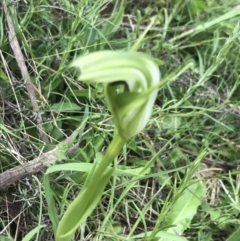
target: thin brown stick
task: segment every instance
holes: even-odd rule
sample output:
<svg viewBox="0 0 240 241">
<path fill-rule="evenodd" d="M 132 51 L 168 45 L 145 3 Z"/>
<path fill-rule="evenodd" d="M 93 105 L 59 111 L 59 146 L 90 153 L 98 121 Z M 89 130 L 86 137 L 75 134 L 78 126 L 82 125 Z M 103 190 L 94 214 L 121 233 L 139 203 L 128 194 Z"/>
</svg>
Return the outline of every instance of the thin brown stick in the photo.
<svg viewBox="0 0 240 241">
<path fill-rule="evenodd" d="M 217 161 L 207 157 L 204 157 L 202 161 L 204 163 L 208 165 L 213 165 L 219 168 L 221 168 L 227 170 L 231 169 L 235 169 L 237 168 L 239 164 L 235 163 L 231 163 L 222 161 Z M 180 148 L 183 152 L 192 156 L 196 157 L 197 155 L 197 154 L 186 149 L 182 148 Z"/>
<path fill-rule="evenodd" d="M 43 141 L 47 143 L 48 141 L 48 137 L 42 125 L 42 118 L 40 114 L 39 113 L 39 108 L 36 97 L 33 85 L 31 82 L 27 68 L 25 63 L 24 56 L 22 52 L 17 37 L 16 39 L 16 34 L 14 29 L 13 22 L 9 13 L 6 2 L 4 0 L 3 2 L 3 7 L 6 17 L 9 30 L 8 33 L 11 48 L 15 57 L 23 79 L 25 84 L 26 84 L 26 88 L 31 102 L 33 109 L 37 116 L 36 120 L 38 125 L 39 134 L 39 138 Z"/>
<path fill-rule="evenodd" d="M 152 31 L 167 32 L 181 32 L 189 30 L 194 28 L 196 26 L 192 25 L 188 25 L 190 26 L 182 26 L 171 28 L 165 29 L 167 28 L 161 27 L 152 27 L 148 30 Z M 127 28 L 128 29 L 133 30 L 137 28 L 139 30 L 144 30 L 149 26 L 141 25 L 133 24 L 125 22 L 124 22 L 119 25 L 123 28 Z"/>
<path fill-rule="evenodd" d="M 43 170 L 49 166 L 50 165 L 55 163 L 56 161 L 56 154 L 60 151 L 59 146 L 52 150 L 43 154 L 36 158 L 28 162 L 21 165 L 16 166 L 2 173 L 0 173 L 0 190 L 4 190 L 5 189 L 12 184 L 28 176 L 30 176 L 39 172 Z M 69 149 L 65 154 L 65 155 L 69 155 L 74 152 L 79 145 L 78 142 L 71 147 L 69 147 Z M 75 134 L 75 132 L 64 141 L 66 144 L 70 144 Z M 81 132 L 82 130 L 78 131 Z"/>
</svg>

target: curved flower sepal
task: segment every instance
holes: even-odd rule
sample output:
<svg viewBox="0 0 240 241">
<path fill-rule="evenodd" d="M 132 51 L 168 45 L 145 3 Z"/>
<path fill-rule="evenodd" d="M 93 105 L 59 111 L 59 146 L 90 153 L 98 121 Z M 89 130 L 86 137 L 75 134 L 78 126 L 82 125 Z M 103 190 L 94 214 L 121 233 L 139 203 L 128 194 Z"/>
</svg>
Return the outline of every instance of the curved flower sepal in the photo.
<svg viewBox="0 0 240 241">
<path fill-rule="evenodd" d="M 153 88 L 155 86 L 160 82 L 160 73 L 156 64 L 147 56 L 141 53 L 133 52 L 100 51 L 78 58 L 70 66 L 80 68 L 81 74 L 79 80 L 89 83 L 104 83 L 105 87 L 105 95 L 108 106 L 113 116 L 114 122 L 118 130 L 118 132 L 125 140 L 141 132 L 145 127 L 151 115 L 154 103 L 156 99 L 158 90 Z M 154 89 L 153 90 L 149 92 L 150 89 Z"/>
</svg>

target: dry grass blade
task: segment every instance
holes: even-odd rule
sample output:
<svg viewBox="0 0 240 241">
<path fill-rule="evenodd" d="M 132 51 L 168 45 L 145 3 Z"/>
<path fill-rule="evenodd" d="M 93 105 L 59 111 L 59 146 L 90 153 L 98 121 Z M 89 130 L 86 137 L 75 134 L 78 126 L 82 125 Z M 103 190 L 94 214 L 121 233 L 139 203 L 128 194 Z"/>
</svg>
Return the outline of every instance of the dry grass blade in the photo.
<svg viewBox="0 0 240 241">
<path fill-rule="evenodd" d="M 38 114 L 39 110 L 39 108 L 36 97 L 33 85 L 30 80 L 29 75 L 25 62 L 24 57 L 22 52 L 18 41 L 16 37 L 16 35 L 11 17 L 8 10 L 7 5 L 5 1 L 3 1 L 3 7 L 6 17 L 9 30 L 8 34 L 9 36 L 9 42 L 15 57 L 23 79 L 25 84 L 26 84 L 26 87 L 30 100 L 33 107 L 33 111 Z M 46 143 L 50 142 L 49 141 L 47 134 L 46 134 L 43 126 L 42 125 L 42 120 L 41 115 L 37 115 L 37 118 L 36 118 L 38 126 L 39 134 L 39 138 Z"/>
</svg>

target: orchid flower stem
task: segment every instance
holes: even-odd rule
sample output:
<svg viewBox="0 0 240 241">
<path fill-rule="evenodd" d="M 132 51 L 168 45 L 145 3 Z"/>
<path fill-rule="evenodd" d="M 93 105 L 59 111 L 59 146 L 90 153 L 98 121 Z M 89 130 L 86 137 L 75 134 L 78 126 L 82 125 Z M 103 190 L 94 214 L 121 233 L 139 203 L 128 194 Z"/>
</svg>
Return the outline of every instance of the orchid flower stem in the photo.
<svg viewBox="0 0 240 241">
<path fill-rule="evenodd" d="M 106 153 L 103 158 L 99 164 L 95 166 L 95 170 L 93 169 L 90 173 L 90 179 L 86 181 L 84 186 L 78 195 L 75 199 L 70 205 L 61 220 L 58 227 L 56 237 L 56 241 L 70 241 L 77 227 L 90 215 L 97 205 L 108 182 L 113 173 L 114 169 L 112 168 L 109 169 L 109 165 L 118 155 L 122 149 L 126 141 L 120 134 L 117 134 L 112 141 L 109 146 Z"/>
<path fill-rule="evenodd" d="M 103 83 L 106 100 L 109 109 L 112 114 L 116 129 L 118 133 L 113 139 L 101 161 L 94 164 L 80 192 L 68 207 L 59 224 L 56 233 L 56 241 L 70 241 L 76 230 L 91 214 L 98 204 L 101 198 L 107 184 L 114 172 L 114 167 L 110 166 L 111 162 L 118 156 L 127 140 L 140 133 L 146 126 L 151 116 L 153 108 L 157 95 L 161 77 L 158 66 L 147 56 L 141 53 L 132 52 L 99 51 L 76 59 L 70 66 L 78 68 L 81 72 L 78 80 L 88 83 Z M 115 90 L 120 81 L 120 86 L 124 88 L 119 92 Z"/>
<path fill-rule="evenodd" d="M 126 140 L 125 139 L 120 136 L 122 135 L 117 134 L 112 141 L 109 146 L 106 153 L 105 154 L 99 165 L 97 167 L 96 172 L 95 170 L 94 176 L 99 177 L 104 173 L 109 165 L 118 155 L 121 151 L 123 147 L 126 142 Z M 94 180 L 94 179 L 95 178 L 91 179 Z"/>
</svg>

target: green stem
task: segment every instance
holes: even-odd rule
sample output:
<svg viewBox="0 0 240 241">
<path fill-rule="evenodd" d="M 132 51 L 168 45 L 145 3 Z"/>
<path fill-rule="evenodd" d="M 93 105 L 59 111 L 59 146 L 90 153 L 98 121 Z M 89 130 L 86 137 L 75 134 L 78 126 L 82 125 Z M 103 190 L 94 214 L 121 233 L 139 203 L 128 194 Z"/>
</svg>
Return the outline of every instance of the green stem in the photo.
<svg viewBox="0 0 240 241">
<path fill-rule="evenodd" d="M 106 153 L 100 163 L 92 173 L 90 171 L 90 175 L 82 189 L 75 199 L 69 206 L 67 210 L 64 214 L 58 226 L 56 234 L 56 241 L 70 241 L 74 233 L 81 223 L 86 220 L 98 204 L 104 190 L 113 172 L 113 168 L 109 170 L 108 167 L 109 165 L 119 153 L 122 149 L 126 141 L 121 135 L 117 134 L 112 141 L 109 146 Z"/>
<path fill-rule="evenodd" d="M 122 149 L 126 141 L 124 138 L 123 138 L 118 134 L 117 134 L 112 141 L 109 146 L 106 153 L 105 154 L 103 158 L 97 168 L 94 174 L 94 176 L 100 177 L 106 170 L 109 165 L 118 155 Z M 93 180 L 94 182 L 94 178 L 90 180 Z"/>
</svg>

